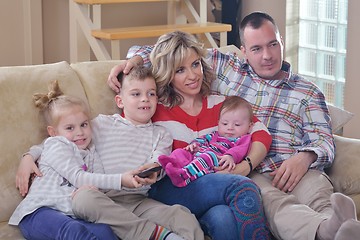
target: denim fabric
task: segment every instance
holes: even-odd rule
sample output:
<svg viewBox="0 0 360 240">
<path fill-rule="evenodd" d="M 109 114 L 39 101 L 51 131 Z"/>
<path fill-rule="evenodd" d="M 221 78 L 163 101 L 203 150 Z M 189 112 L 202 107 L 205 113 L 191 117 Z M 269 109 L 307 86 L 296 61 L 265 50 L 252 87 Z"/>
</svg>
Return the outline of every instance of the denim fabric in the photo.
<svg viewBox="0 0 360 240">
<path fill-rule="evenodd" d="M 224 174 L 208 174 L 190 183 L 185 187 L 180 188 L 173 186 L 168 176 L 154 184 L 149 192 L 149 197 L 169 205 L 175 204 L 179 204 L 188 208 L 198 219 L 203 228 L 204 232 L 215 240 L 244 239 L 270 239 L 270 235 L 262 206 L 261 197 L 257 186 L 248 178 L 240 175 Z"/>
<path fill-rule="evenodd" d="M 85 240 L 89 239 L 94 240 L 101 240 L 99 239 L 107 240 L 118 239 L 109 226 L 104 224 L 91 223 L 81 220 L 72 218 L 56 210 L 46 207 L 42 207 L 23 218 L 19 225 L 19 227 L 23 235 L 26 239 L 41 240 L 50 240 L 55 239 L 60 240 Z"/>
</svg>

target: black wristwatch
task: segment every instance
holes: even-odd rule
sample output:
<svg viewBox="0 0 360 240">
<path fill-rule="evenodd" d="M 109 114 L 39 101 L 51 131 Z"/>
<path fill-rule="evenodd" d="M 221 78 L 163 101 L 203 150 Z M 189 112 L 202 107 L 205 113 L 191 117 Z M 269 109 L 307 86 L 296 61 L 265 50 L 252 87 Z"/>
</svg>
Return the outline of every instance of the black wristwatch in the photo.
<svg viewBox="0 0 360 240">
<path fill-rule="evenodd" d="M 249 156 L 247 156 L 243 159 L 249 164 L 250 170 L 249 175 L 253 170 L 253 168 L 251 160 Z"/>
</svg>

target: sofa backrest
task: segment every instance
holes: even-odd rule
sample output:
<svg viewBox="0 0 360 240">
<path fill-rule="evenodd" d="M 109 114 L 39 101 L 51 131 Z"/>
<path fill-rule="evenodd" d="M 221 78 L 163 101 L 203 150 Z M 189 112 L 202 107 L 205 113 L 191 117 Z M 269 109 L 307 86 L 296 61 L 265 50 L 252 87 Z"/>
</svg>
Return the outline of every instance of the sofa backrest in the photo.
<svg viewBox="0 0 360 240">
<path fill-rule="evenodd" d="M 83 62 L 72 64 L 70 65 L 77 74 L 85 91 L 92 113 L 92 117 L 94 117 L 101 113 L 102 114 L 113 114 L 120 111 L 116 105 L 114 100 L 115 94 L 106 83 L 109 74 L 112 67 L 120 63 L 120 60 L 113 61 L 103 61 Z"/>
</svg>

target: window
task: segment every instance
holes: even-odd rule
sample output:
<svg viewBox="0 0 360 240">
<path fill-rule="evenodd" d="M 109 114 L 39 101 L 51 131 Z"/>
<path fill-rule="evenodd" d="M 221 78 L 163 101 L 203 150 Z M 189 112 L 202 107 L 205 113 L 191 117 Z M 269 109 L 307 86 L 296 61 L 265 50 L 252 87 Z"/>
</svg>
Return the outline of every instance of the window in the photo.
<svg viewBox="0 0 360 240">
<path fill-rule="evenodd" d="M 345 77 L 346 44 L 347 28 L 347 12 L 348 0 L 301 0 L 299 3 L 300 12 L 299 13 L 299 40 L 298 63 L 298 72 L 305 77 L 319 86 L 325 95 L 327 102 L 337 106 L 343 108 L 343 101 Z"/>
</svg>

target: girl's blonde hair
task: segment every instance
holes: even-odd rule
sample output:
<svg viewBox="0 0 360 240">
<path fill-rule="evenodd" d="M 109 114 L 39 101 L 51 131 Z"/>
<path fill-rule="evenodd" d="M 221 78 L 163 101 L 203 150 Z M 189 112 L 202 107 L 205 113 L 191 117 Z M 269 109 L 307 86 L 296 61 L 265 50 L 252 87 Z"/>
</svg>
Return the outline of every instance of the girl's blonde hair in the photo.
<svg viewBox="0 0 360 240">
<path fill-rule="evenodd" d="M 33 100 L 36 107 L 40 109 L 40 113 L 41 113 L 44 121 L 47 126 L 53 126 L 57 125 L 61 117 L 64 112 L 71 108 L 78 107 L 82 111 L 89 117 L 90 115 L 90 111 L 88 105 L 82 100 L 76 97 L 64 95 L 60 88 L 57 79 L 49 84 L 49 92 L 46 94 L 38 93 L 33 95 Z"/>
<path fill-rule="evenodd" d="M 175 91 L 171 83 L 174 77 L 176 70 L 180 67 L 182 62 L 188 57 L 189 51 L 192 48 L 199 56 L 203 71 L 203 81 L 200 92 L 201 96 L 208 96 L 211 92 L 211 84 L 215 78 L 215 75 L 212 69 L 205 61 L 205 59 L 207 52 L 201 43 L 191 34 L 179 31 L 176 31 L 160 36 L 155 46 L 150 55 L 150 60 L 152 64 L 153 74 L 156 80 L 157 88 L 157 92 L 159 97 L 159 101 L 165 105 L 172 107 L 181 104 L 183 101 L 183 97 Z"/>
</svg>

